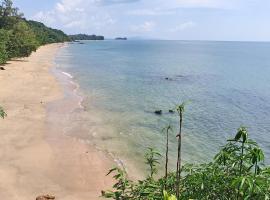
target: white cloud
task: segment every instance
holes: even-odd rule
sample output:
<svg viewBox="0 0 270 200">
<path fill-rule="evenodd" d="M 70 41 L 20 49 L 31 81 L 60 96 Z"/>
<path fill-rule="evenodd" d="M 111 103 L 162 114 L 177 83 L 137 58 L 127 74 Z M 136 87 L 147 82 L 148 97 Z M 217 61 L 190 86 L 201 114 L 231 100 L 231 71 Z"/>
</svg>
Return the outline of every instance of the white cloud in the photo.
<svg viewBox="0 0 270 200">
<path fill-rule="evenodd" d="M 141 0 L 93 0 L 100 5 L 105 5 L 120 4 L 125 4 L 132 3 L 140 1 Z"/>
<path fill-rule="evenodd" d="M 161 8 L 165 10 L 172 10 L 184 8 L 193 8 L 197 9 L 202 8 L 221 9 L 229 9 L 229 10 L 237 8 L 241 5 L 243 4 L 244 0 L 166 0 L 168 1 L 160 0 L 155 0 L 154 4 L 152 0 L 151 1 L 152 6 L 156 6 L 157 5 Z M 246 2 L 249 1 L 253 1 L 251 0 L 246 0 Z"/>
<path fill-rule="evenodd" d="M 52 10 L 38 12 L 32 19 L 40 21 L 50 26 L 54 27 L 58 25 L 70 29 L 78 28 L 82 30 L 88 30 L 94 32 L 101 29 L 103 27 L 107 27 L 115 23 L 116 20 L 113 19 L 111 15 L 107 12 L 105 7 L 101 7 L 97 4 L 102 0 L 62 0 L 57 2 Z"/>
<path fill-rule="evenodd" d="M 141 16 L 150 16 L 165 15 L 171 15 L 175 13 L 172 11 L 165 10 L 159 9 L 134 9 L 136 10 L 131 10 L 126 12 L 126 14 L 130 15 Z"/>
<path fill-rule="evenodd" d="M 61 29 L 70 34 L 76 33 L 101 34 L 107 37 L 115 37 L 123 35 L 128 36 L 146 36 L 158 38 L 175 37 L 175 38 L 184 37 L 189 38 L 191 33 L 195 39 L 195 35 L 200 39 L 204 33 L 208 38 L 207 34 L 213 34 L 219 31 L 215 30 L 209 33 L 213 26 L 209 27 L 209 21 L 218 27 L 223 20 L 229 28 L 230 22 L 234 27 L 234 20 L 227 20 L 234 13 L 237 18 L 241 21 L 239 12 L 250 2 L 254 0 L 221 0 L 132 0 L 55 0 L 56 2 L 52 9 L 39 12 L 34 15 L 33 19 L 44 23 L 49 26 Z M 192 29 L 198 24 L 199 24 L 197 34 Z M 180 21 L 190 19 L 196 21 Z M 211 22 L 209 20 L 211 16 Z M 180 34 L 176 33 L 183 32 Z"/>
<path fill-rule="evenodd" d="M 215 4 L 216 4 L 216 2 L 220 1 L 218 0 L 178 0 L 176 1 L 180 4 L 178 5 L 193 6 L 211 6 Z"/>
<path fill-rule="evenodd" d="M 225 0 L 227 1 L 221 0 L 177 0 L 177 4 L 181 7 L 200 7 L 217 8 L 225 8 L 229 6 L 230 4 L 230 0 Z M 238 0 L 234 0 L 235 2 Z"/>
<path fill-rule="evenodd" d="M 146 32 L 150 32 L 153 31 L 156 26 L 156 23 L 152 21 L 146 21 L 142 24 L 136 25 L 132 25 L 130 28 L 132 32 L 142 33 Z"/>
<path fill-rule="evenodd" d="M 189 29 L 195 26 L 196 24 L 192 21 L 189 21 L 185 22 L 181 24 L 180 24 L 173 28 L 168 31 L 172 32 L 176 32 L 183 31 L 187 29 Z"/>
</svg>

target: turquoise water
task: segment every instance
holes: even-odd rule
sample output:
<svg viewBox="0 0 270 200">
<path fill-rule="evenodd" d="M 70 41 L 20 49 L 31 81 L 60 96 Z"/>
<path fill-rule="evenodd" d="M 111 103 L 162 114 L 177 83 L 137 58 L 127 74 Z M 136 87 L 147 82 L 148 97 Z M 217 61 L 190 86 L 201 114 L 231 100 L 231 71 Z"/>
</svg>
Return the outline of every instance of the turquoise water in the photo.
<svg viewBox="0 0 270 200">
<path fill-rule="evenodd" d="M 183 158 L 185 162 L 203 162 L 209 160 L 218 150 L 228 137 L 233 136 L 239 126 L 244 125 L 248 127 L 251 138 L 255 139 L 264 149 L 269 161 L 270 148 L 270 43 L 178 41 L 89 41 L 84 44 L 70 44 L 60 51 L 56 59 L 58 69 L 70 73 L 75 81 L 80 85 L 80 92 L 84 97 L 83 105 L 85 110 L 72 113 L 73 121 L 70 125 L 69 134 L 84 139 L 102 149 L 111 153 L 116 157 L 140 170 L 143 160 L 143 153 L 148 146 L 155 147 L 164 153 L 165 147 L 165 134 L 161 132 L 162 128 L 170 123 L 175 126 L 174 132 L 170 135 L 170 149 L 171 167 L 173 167 L 176 153 L 177 114 L 168 114 L 168 111 L 181 101 L 188 101 L 184 118 Z M 157 117 L 153 112 L 158 109 L 162 109 L 164 114 Z"/>
</svg>

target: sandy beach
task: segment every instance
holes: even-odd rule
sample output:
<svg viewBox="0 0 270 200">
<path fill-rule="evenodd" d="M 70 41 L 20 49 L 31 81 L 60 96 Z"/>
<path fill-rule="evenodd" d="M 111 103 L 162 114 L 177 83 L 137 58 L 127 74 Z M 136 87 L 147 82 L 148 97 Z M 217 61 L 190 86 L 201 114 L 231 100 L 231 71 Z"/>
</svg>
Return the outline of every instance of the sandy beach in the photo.
<svg viewBox="0 0 270 200">
<path fill-rule="evenodd" d="M 6 119 L 0 121 L 0 132 L 1 136 L 0 145 L 0 197 L 4 200 L 26 200 L 35 199 L 38 195 L 49 194 L 56 196 L 56 199 L 69 200 L 92 200 L 99 199 L 101 189 L 109 188 L 112 180 L 105 176 L 109 168 L 113 166 L 112 160 L 105 154 L 88 145 L 81 142 L 76 139 L 65 136 L 59 128 L 65 122 L 57 120 L 78 105 L 75 98 L 71 101 L 65 100 L 60 109 L 55 102 L 60 101 L 64 98 L 64 89 L 51 71 L 55 55 L 59 49 L 64 44 L 54 44 L 41 47 L 28 58 L 10 62 L 4 66 L 6 70 L 0 72 L 0 105 L 3 106 L 8 115 Z M 48 118 L 48 107 L 55 112 Z M 56 129 L 54 124 L 58 124 Z"/>
</svg>

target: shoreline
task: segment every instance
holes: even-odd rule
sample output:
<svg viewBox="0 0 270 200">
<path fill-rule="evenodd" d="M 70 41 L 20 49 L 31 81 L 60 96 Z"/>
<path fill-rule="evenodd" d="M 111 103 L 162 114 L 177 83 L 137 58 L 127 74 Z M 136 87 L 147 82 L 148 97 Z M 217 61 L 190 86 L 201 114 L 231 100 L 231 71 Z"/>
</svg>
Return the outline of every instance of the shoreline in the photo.
<svg viewBox="0 0 270 200">
<path fill-rule="evenodd" d="M 24 200 L 35 199 L 38 195 L 49 194 L 56 196 L 56 199 L 78 199 L 82 200 L 87 199 L 99 199 L 100 193 L 102 189 L 110 188 L 113 180 L 105 175 L 111 167 L 115 164 L 109 156 L 93 147 L 87 144 L 83 143 L 78 139 L 66 136 L 63 131 L 63 126 L 68 115 L 77 107 L 83 109 L 81 104 L 83 100 L 82 97 L 77 103 L 75 99 L 68 99 L 67 92 L 58 78 L 51 72 L 56 69 L 54 60 L 57 53 L 64 44 L 53 44 L 41 47 L 34 53 L 30 57 L 10 62 L 5 66 L 6 70 L 0 72 L 0 83 L 6 87 L 0 88 L 0 105 L 4 107 L 8 115 L 8 117 L 0 122 L 0 132 L 2 139 L 0 146 L 0 196 L 5 199 L 9 200 L 18 199 Z M 80 88 L 73 80 L 74 93 Z"/>
<path fill-rule="evenodd" d="M 133 163 L 127 161 L 112 152 L 111 152 L 109 148 L 101 148 L 100 143 L 96 143 L 96 141 L 91 141 L 93 139 L 95 140 L 96 134 L 99 134 L 99 131 L 93 133 L 89 133 L 92 127 L 87 123 L 92 122 L 92 118 L 89 119 L 88 116 L 95 118 L 84 105 L 84 103 L 88 98 L 80 88 L 80 84 L 75 80 L 74 76 L 70 72 L 66 71 L 60 66 L 55 63 L 55 67 L 50 71 L 56 78 L 65 92 L 64 92 L 66 96 L 59 102 L 53 102 L 57 104 L 56 108 L 57 107 L 61 107 L 61 104 L 65 103 L 64 100 L 66 98 L 66 101 L 72 101 L 73 98 L 75 98 L 74 109 L 70 109 L 74 111 L 66 114 L 72 118 L 67 120 L 64 125 L 68 130 L 63 130 L 64 135 L 72 139 L 78 140 L 82 143 L 85 144 L 108 157 L 112 162 L 108 169 L 110 169 L 115 166 L 121 167 L 125 168 L 125 169 L 128 174 L 130 179 L 134 180 L 138 180 L 142 179 L 146 176 L 142 171 L 137 169 L 133 167 Z M 75 127 L 71 127 L 74 120 L 76 120 Z M 109 189 L 112 184 L 104 189 Z M 85 125 L 88 129 L 81 127 Z M 86 124 L 82 123 L 86 121 Z M 75 112 L 75 117 L 73 116 Z M 71 132 L 69 129 L 72 129 Z M 65 46 L 61 48 L 65 48 Z"/>
</svg>

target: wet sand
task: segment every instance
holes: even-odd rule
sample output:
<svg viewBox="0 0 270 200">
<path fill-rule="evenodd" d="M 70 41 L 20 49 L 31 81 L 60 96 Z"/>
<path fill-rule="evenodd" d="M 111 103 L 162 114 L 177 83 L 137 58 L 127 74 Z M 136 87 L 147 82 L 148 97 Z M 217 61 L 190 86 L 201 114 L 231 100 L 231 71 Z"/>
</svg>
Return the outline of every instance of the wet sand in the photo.
<svg viewBox="0 0 270 200">
<path fill-rule="evenodd" d="M 5 67 L 6 71 L 0 71 L 0 105 L 3 106 L 8 115 L 6 119 L 0 121 L 0 195 L 1 199 L 10 200 L 26 200 L 35 199 L 38 195 L 49 194 L 56 196 L 56 199 L 71 200 L 92 200 L 99 199 L 100 191 L 111 186 L 112 182 L 110 178 L 105 176 L 109 168 L 115 165 L 111 158 L 104 153 L 77 139 L 69 137 L 64 134 L 64 126 L 66 122 L 66 117 L 72 113 L 74 109 L 78 109 L 78 97 L 67 95 L 62 83 L 53 75 L 52 70 L 56 53 L 64 44 L 54 44 L 41 47 L 28 58 L 20 59 L 16 61 L 9 62 Z M 66 86 L 70 88 L 72 92 L 72 86 Z"/>
</svg>

